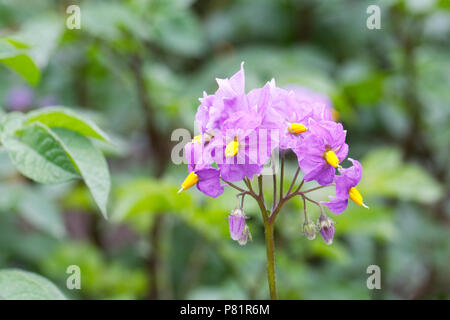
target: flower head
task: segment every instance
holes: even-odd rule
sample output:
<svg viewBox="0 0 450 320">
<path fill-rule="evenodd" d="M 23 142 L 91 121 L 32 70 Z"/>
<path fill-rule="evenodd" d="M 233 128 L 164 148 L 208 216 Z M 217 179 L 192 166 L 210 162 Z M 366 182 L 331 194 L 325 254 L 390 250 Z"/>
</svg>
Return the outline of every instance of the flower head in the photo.
<svg viewBox="0 0 450 320">
<path fill-rule="evenodd" d="M 318 122 L 310 118 L 308 124 L 308 133 L 304 138 L 302 142 L 294 151 L 297 155 L 300 168 L 305 174 L 305 181 L 315 180 L 322 185 L 327 185 L 332 183 L 335 176 L 335 169 L 340 167 L 340 163 L 345 159 L 348 153 L 348 146 L 345 142 L 346 132 L 343 128 L 342 124 L 331 121 L 322 121 Z"/>
<path fill-rule="evenodd" d="M 356 187 L 360 181 L 362 174 L 362 167 L 360 163 L 356 160 L 349 158 L 353 165 L 353 166 L 347 169 L 339 169 L 340 175 L 335 177 L 336 189 L 336 197 L 330 197 L 330 202 L 324 202 L 325 206 L 326 204 L 330 210 L 337 214 L 342 212 L 347 208 L 349 198 L 359 205 L 368 208 L 363 202 L 363 199 L 360 193 Z"/>
<path fill-rule="evenodd" d="M 221 180 L 241 192 L 242 197 L 246 194 L 255 195 L 231 183 L 261 174 L 264 165 L 268 163 L 275 149 L 292 150 L 296 153 L 299 166 L 304 174 L 304 181 L 316 181 L 324 187 L 336 181 L 336 197 L 325 203 L 334 213 L 340 213 L 346 208 L 349 198 L 361 206 L 365 206 L 361 195 L 356 187 L 361 177 L 361 168 L 360 163 L 351 159 L 354 167 L 343 170 L 340 164 L 347 156 L 346 132 L 340 123 L 335 122 L 334 110 L 329 98 L 306 88 L 298 87 L 278 88 L 273 79 L 262 87 L 245 92 L 245 69 L 242 63 L 239 71 L 229 78 L 217 80 L 218 88 L 215 93 L 210 95 L 204 92 L 195 118 L 199 135 L 186 145 L 185 152 L 188 164 L 189 174 L 181 186 L 180 191 L 196 186 L 202 192 L 212 197 L 216 197 L 225 192 Z M 228 217 L 231 238 L 244 245 L 251 236 L 242 210 L 243 198 L 242 202 Z M 308 239 L 314 239 L 319 230 L 326 243 L 331 244 L 334 234 L 334 222 L 322 213 L 317 225 L 306 219 L 303 225 L 303 231 Z M 250 192 L 252 188 L 246 179 L 246 184 Z M 336 177 L 336 168 L 341 173 Z"/>
<path fill-rule="evenodd" d="M 269 134 L 260 134 L 261 126 L 263 119 L 262 115 L 258 111 L 257 105 L 246 111 L 238 111 L 231 115 L 224 123 L 221 130 L 215 136 L 210 143 L 214 160 L 218 164 L 222 177 L 228 181 L 237 181 L 241 180 L 245 177 L 252 178 L 254 174 L 259 174 L 269 158 L 274 145 L 276 146 L 276 142 L 271 139 Z"/>
</svg>

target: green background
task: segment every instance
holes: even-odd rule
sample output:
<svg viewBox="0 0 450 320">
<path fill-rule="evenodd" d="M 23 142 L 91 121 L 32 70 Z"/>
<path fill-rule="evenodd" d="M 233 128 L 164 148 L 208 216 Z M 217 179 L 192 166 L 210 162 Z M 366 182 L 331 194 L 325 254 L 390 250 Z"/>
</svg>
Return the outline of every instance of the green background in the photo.
<svg viewBox="0 0 450 320">
<path fill-rule="evenodd" d="M 450 299 L 450 209 L 449 195 L 450 105 L 450 2 L 445 0 L 395 0 L 375 1 L 213 0 L 53 1 L 1 0 L 0 5 L 0 35 L 21 44 L 15 73 L 0 65 L 0 104 L 5 112 L 19 109 L 13 98 L 31 96 L 19 111 L 27 111 L 54 104 L 71 108 L 95 121 L 113 139 L 114 147 L 97 142 L 107 156 L 112 180 L 108 221 L 103 218 L 84 184 L 38 185 L 16 172 L 4 151 L 0 151 L 0 268 L 17 268 L 35 272 L 51 280 L 70 299 L 267 299 L 263 226 L 256 202 L 247 198 L 245 209 L 253 239 L 243 248 L 229 238 L 226 218 L 235 204 L 235 192 L 229 188 L 219 199 L 209 199 L 194 188 L 180 195 L 175 194 L 187 173 L 186 165 L 173 165 L 170 152 L 178 141 L 171 141 L 172 130 L 185 127 L 193 133 L 195 113 L 203 90 L 212 94 L 216 89 L 215 77 L 231 77 L 245 60 L 247 91 L 274 78 L 279 86 L 298 84 L 329 95 L 347 132 L 350 157 L 360 160 L 365 171 L 359 188 L 371 210 L 367 211 L 352 203 L 342 215 L 328 214 L 337 222 L 335 242 L 329 247 L 319 238 L 309 242 L 301 233 L 303 218 L 301 198 L 290 202 L 279 215 L 275 229 L 278 291 L 281 299 Z M 380 265 L 383 289 L 370 291 L 366 286 L 368 265 Z M 81 30 L 66 29 L 67 7 L 77 3 L 81 9 Z M 81 290 L 66 290 L 67 266 L 78 265 L 81 269 Z M 373 3 L 381 7 L 381 30 L 368 30 L 366 8 Z M 296 169 L 295 155 L 288 155 L 287 176 L 292 176 Z M 317 200 L 326 200 L 332 191 L 324 189 L 310 195 Z M 309 206 L 308 211 L 317 219 L 316 207 Z"/>
</svg>

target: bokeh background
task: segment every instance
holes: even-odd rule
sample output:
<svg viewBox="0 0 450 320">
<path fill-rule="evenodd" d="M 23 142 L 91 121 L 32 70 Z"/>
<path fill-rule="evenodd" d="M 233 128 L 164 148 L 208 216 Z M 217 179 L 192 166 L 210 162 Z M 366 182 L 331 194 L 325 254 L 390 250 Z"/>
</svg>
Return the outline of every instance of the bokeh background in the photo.
<svg viewBox="0 0 450 320">
<path fill-rule="evenodd" d="M 50 279 L 72 299 L 264 299 L 268 297 L 266 278 L 263 226 L 256 204 L 249 198 L 244 206 L 254 240 L 242 247 L 229 238 L 226 218 L 235 203 L 235 191 L 229 190 L 218 199 L 210 199 L 193 189 L 178 196 L 176 192 L 187 172 L 186 166 L 171 163 L 171 150 L 179 141 L 171 141 L 172 130 L 179 128 L 194 129 L 194 116 L 203 90 L 212 93 L 216 90 L 215 77 L 230 77 L 245 60 L 247 91 L 275 77 L 279 86 L 298 85 L 328 95 L 348 132 L 349 156 L 362 162 L 364 169 L 360 190 L 371 209 L 367 211 L 353 204 L 340 217 L 329 213 L 337 223 L 335 242 L 329 247 L 319 238 L 309 242 L 301 233 L 303 218 L 301 199 L 292 201 L 284 208 L 276 223 L 277 273 L 279 296 L 284 299 L 450 299 L 450 203 L 449 199 L 450 99 L 450 2 L 446 0 L 389 0 L 384 1 L 338 0 L 137 0 L 121 1 L 1 0 L 0 5 L 0 34 L 15 37 L 30 45 L 28 51 L 40 69 L 40 80 L 34 87 L 4 66 L 0 67 L 0 103 L 5 111 L 27 111 L 52 105 L 66 106 L 88 115 L 113 137 L 115 148 L 102 146 L 109 163 L 114 184 L 109 203 L 110 219 L 104 221 L 83 183 L 48 186 L 35 184 L 14 171 L 5 152 L 0 153 L 0 268 L 16 267 L 38 273 Z M 382 273 L 382 289 L 371 291 L 366 288 L 366 267 L 372 264 L 380 265 Z M 82 290 L 66 290 L 66 267 L 74 264 L 81 267 Z M 77 4 L 81 9 L 81 30 L 69 30 L 65 27 L 67 6 Z M 369 30 L 366 26 L 367 8 L 372 3 L 381 7 L 381 30 Z M 296 168 L 295 157 L 290 154 L 286 172 L 292 176 Z M 311 195 L 315 200 L 326 200 L 331 191 L 321 190 Z M 316 207 L 308 210 L 317 218 Z"/>
</svg>

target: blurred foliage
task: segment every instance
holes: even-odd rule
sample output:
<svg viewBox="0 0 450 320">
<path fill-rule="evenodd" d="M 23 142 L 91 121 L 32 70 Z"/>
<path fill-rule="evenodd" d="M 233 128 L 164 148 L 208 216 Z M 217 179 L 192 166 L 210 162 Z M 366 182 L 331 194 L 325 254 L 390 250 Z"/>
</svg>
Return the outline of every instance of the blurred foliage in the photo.
<svg viewBox="0 0 450 320">
<path fill-rule="evenodd" d="M 64 300 L 65 298 L 63 294 L 50 282 L 46 279 L 38 275 L 28 272 L 17 270 L 2 270 L 0 273 L 0 295 L 2 299 L 9 300 Z M 26 294 L 22 293 L 26 292 Z"/>
<path fill-rule="evenodd" d="M 247 90 L 275 77 L 278 86 L 301 85 L 329 95 L 348 133 L 349 157 L 361 160 L 364 170 L 360 190 L 371 209 L 366 212 L 352 203 L 344 214 L 332 217 L 336 222 L 336 239 L 331 247 L 318 238 L 309 242 L 301 233 L 303 210 L 300 198 L 284 208 L 276 224 L 277 273 L 280 298 L 291 299 L 450 298 L 450 279 L 447 274 L 450 257 L 449 237 L 450 215 L 449 185 L 450 142 L 450 6 L 447 0 L 375 0 L 381 8 L 382 30 L 366 29 L 366 8 L 375 1 L 277 0 L 206 0 L 46 1 L 2 0 L 0 6 L 0 103 L 4 111 L 45 112 L 47 106 L 65 105 L 97 122 L 114 143 L 114 147 L 98 141 L 94 144 L 107 154 L 111 173 L 110 219 L 103 220 L 87 187 L 76 181 L 57 186 L 37 185 L 15 172 L 3 148 L 0 153 L 0 269 L 17 268 L 33 271 L 53 281 L 68 298 L 92 299 L 179 298 L 267 299 L 263 226 L 256 203 L 246 198 L 245 208 L 253 238 L 244 248 L 229 240 L 226 217 L 235 204 L 235 194 L 231 189 L 217 199 L 208 199 L 193 189 L 180 195 L 176 192 L 187 171 L 184 165 L 173 165 L 169 154 L 177 141 L 170 141 L 172 129 L 186 127 L 193 133 L 195 112 L 203 91 L 215 92 L 215 77 L 229 77 L 245 61 Z M 366 288 L 366 267 L 374 263 L 382 267 L 383 289 L 375 293 Z M 79 265 L 82 271 L 82 290 L 64 290 L 68 265 Z M 65 28 L 66 8 L 71 3 L 81 7 L 81 30 Z M 327 188 L 310 194 L 314 200 L 326 200 L 331 190 Z M 295 174 L 296 157 L 288 155 L 287 176 Z M 311 216 L 318 218 L 317 208 L 307 205 Z"/>
</svg>

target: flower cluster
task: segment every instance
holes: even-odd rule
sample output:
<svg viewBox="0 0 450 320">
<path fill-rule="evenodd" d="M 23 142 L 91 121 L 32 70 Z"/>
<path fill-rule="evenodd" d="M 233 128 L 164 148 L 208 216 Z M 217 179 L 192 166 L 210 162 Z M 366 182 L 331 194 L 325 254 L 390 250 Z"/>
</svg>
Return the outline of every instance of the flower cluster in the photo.
<svg viewBox="0 0 450 320">
<path fill-rule="evenodd" d="M 196 185 L 199 190 L 208 196 L 216 197 L 224 193 L 224 186 L 243 180 L 248 182 L 256 175 L 260 175 L 275 149 L 286 151 L 291 150 L 296 154 L 299 167 L 304 175 L 304 181 L 315 181 L 322 186 L 336 185 L 336 196 L 330 198 L 329 202 L 315 203 L 320 206 L 325 205 L 337 215 L 345 210 L 349 198 L 361 206 L 366 207 L 356 186 L 361 178 L 362 168 L 358 161 L 349 159 L 354 165 L 346 170 L 340 165 L 347 157 L 349 149 L 346 143 L 346 132 L 341 123 L 334 121 L 336 115 L 328 98 L 307 89 L 295 87 L 285 88 L 278 88 L 273 79 L 261 88 L 254 89 L 246 94 L 244 69 L 242 63 L 240 70 L 229 79 L 217 79 L 218 89 L 212 96 L 204 93 L 196 115 L 196 123 L 199 133 L 185 147 L 185 156 L 188 163 L 189 174 L 181 186 L 180 192 Z M 231 236 L 235 240 L 245 244 L 249 229 L 245 224 L 245 215 L 238 209 L 229 216 Z M 317 225 L 309 223 L 305 228 L 310 239 L 316 225 L 326 242 L 330 244 L 334 233 L 334 223 L 322 214 Z M 298 195 L 304 196 L 299 190 Z"/>
</svg>

